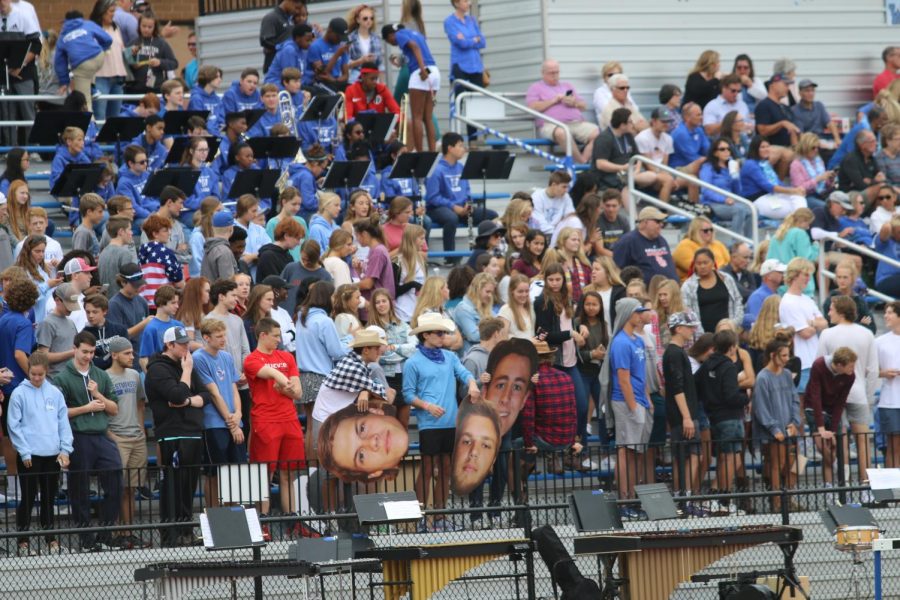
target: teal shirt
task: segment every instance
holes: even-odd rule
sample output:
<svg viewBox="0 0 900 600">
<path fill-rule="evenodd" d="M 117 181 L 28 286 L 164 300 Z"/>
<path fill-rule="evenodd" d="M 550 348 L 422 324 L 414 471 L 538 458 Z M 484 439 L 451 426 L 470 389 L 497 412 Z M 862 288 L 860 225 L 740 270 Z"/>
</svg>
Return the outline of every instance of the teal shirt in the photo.
<svg viewBox="0 0 900 600">
<path fill-rule="evenodd" d="M 807 231 L 797 227 L 790 228 L 782 241 L 772 237 L 766 258 L 779 260 L 786 265 L 795 257 L 805 258 L 816 264 L 819 253 L 819 244 L 812 241 Z M 807 286 L 804 290 L 804 294 L 811 297 L 815 295 L 815 277 L 811 277 Z"/>
<path fill-rule="evenodd" d="M 288 251 L 294 261 L 300 261 L 300 250 L 303 244 L 307 240 L 309 229 L 304 219 L 298 215 L 294 215 L 294 219 L 302 225 L 305 234 L 300 243 L 294 248 Z M 271 239 L 275 240 L 275 228 L 279 221 L 279 217 L 277 216 L 269 220 L 266 225 L 266 231 Z"/>
</svg>

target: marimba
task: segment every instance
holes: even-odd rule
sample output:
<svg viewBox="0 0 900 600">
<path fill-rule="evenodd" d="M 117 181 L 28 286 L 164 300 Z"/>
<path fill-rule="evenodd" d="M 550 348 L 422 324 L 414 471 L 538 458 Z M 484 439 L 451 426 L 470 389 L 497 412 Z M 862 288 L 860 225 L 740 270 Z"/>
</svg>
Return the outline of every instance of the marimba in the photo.
<svg viewBox="0 0 900 600">
<path fill-rule="evenodd" d="M 688 531 L 638 532 L 624 532 L 578 537 L 574 539 L 574 551 L 576 555 L 598 555 L 606 575 L 601 583 L 603 591 L 602 598 L 614 598 L 623 584 L 626 592 L 620 597 L 632 600 L 658 600 L 670 597 L 679 583 L 690 581 L 693 575 L 722 557 L 759 544 L 774 543 L 780 547 L 785 559 L 785 579 L 789 582 L 797 582 L 793 567 L 793 556 L 803 536 L 801 528 L 785 526 L 747 526 L 731 528 L 712 528 Z M 613 570 L 617 559 L 619 563 L 620 578 L 613 578 Z"/>
<path fill-rule="evenodd" d="M 506 576 L 516 578 L 516 598 L 520 598 L 519 578 L 525 576 L 527 583 L 527 599 L 535 599 L 533 556 L 533 541 L 525 539 L 510 540 L 497 540 L 401 547 L 381 547 L 356 552 L 355 558 L 374 558 L 382 561 L 384 596 L 385 600 L 397 600 L 409 591 L 411 600 L 426 600 L 453 580 L 461 578 L 466 572 L 484 563 L 507 556 L 515 566 L 514 574 Z M 517 564 L 520 560 L 525 560 L 525 572 L 520 574 Z M 374 598 L 374 583 L 370 587 L 370 596 Z"/>
</svg>

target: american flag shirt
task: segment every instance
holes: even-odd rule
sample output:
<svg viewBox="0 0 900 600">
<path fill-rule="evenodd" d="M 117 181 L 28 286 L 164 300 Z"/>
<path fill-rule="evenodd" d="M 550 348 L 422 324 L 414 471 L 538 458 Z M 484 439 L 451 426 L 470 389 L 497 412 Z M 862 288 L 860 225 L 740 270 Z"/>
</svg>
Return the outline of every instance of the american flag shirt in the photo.
<svg viewBox="0 0 900 600">
<path fill-rule="evenodd" d="M 146 284 L 140 289 L 140 295 L 147 301 L 150 308 L 155 309 L 154 298 L 157 289 L 164 285 L 181 282 L 184 276 L 182 267 L 176 254 L 160 242 L 152 241 L 140 246 L 138 257 Z"/>
</svg>

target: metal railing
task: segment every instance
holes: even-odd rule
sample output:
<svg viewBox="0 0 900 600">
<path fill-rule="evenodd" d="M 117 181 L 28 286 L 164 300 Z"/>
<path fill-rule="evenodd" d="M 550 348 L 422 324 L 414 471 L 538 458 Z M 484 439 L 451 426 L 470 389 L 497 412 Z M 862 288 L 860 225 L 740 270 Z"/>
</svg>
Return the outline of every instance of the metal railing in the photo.
<svg viewBox="0 0 900 600">
<path fill-rule="evenodd" d="M 863 255 L 888 264 L 895 267 L 900 268 L 900 261 L 876 252 L 870 248 L 844 239 L 832 233 L 824 232 L 819 239 L 823 241 L 829 241 Z M 818 262 L 819 273 L 823 276 L 833 280 L 835 279 L 835 273 L 827 269 L 827 253 L 823 248 L 819 251 Z M 896 299 L 883 293 L 870 289 L 866 293 L 886 302 L 890 302 Z M 822 305 L 827 297 L 828 291 L 824 285 L 819 286 L 819 304 Z"/>
<path fill-rule="evenodd" d="M 712 221 L 715 230 L 737 240 L 750 244 L 754 248 L 758 247 L 759 239 L 759 216 L 755 205 L 750 201 L 738 195 L 703 181 L 697 178 L 652 160 L 642 155 L 635 155 L 629 160 L 627 172 L 629 194 L 634 198 L 638 198 L 664 211 L 681 215 L 692 219 L 698 215 L 663 201 L 636 188 L 634 177 L 634 168 L 637 163 L 642 163 L 646 166 L 650 166 L 674 177 L 683 179 L 699 187 L 704 188 L 724 196 L 749 207 L 751 211 L 752 233 L 752 238 L 748 238 Z M 631 228 L 634 229 L 636 216 L 635 211 L 636 202 L 632 201 L 627 208 Z"/>
<path fill-rule="evenodd" d="M 502 139 L 527 151 L 559 165 L 563 168 L 571 170 L 574 164 L 572 156 L 574 145 L 574 139 L 568 125 L 531 108 L 524 104 L 516 102 L 505 96 L 488 90 L 465 80 L 456 80 L 453 85 L 465 88 L 470 91 L 457 94 L 454 101 L 453 126 L 460 133 L 463 124 L 475 127 Z M 564 131 L 566 139 L 565 150 L 565 160 L 554 155 L 526 143 L 519 139 L 499 131 L 471 118 L 463 113 L 464 99 L 476 95 L 487 97 L 520 111 L 534 118 L 541 119 L 558 127 Z"/>
</svg>

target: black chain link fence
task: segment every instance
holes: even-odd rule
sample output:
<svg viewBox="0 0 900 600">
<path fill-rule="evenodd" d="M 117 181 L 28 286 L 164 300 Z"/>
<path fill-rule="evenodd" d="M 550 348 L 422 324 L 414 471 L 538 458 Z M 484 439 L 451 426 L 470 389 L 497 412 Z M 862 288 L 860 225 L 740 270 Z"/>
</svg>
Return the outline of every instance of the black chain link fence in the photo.
<svg viewBox="0 0 900 600">
<path fill-rule="evenodd" d="M 262 551 L 263 560 L 287 560 L 291 546 L 309 536 L 368 535 L 377 547 L 472 543 L 480 541 L 528 539 L 531 530 L 542 525 L 552 525 L 571 553 L 575 531 L 567 504 L 572 491 L 588 489 L 616 492 L 616 469 L 625 472 L 622 454 L 593 445 L 585 455 L 530 455 L 520 450 L 501 453 L 483 488 L 467 498 L 447 495 L 446 507 L 434 508 L 434 500 L 442 497 L 443 478 L 436 471 L 424 522 L 362 528 L 356 518 L 352 501 L 354 494 L 415 490 L 416 477 L 421 475 L 419 455 L 408 456 L 394 480 L 374 485 L 344 484 L 314 469 L 303 470 L 299 485 L 309 492 L 293 489 L 283 512 L 277 487 L 271 486 L 271 507 L 261 519 L 271 540 Z M 55 520 L 53 532 L 42 531 L 35 511 L 29 532 L 16 530 L 16 489 L 0 487 L 9 497 L 0 508 L 0 598 L 143 598 L 144 586 L 134 580 L 135 570 L 150 563 L 169 562 L 194 564 L 203 561 L 250 561 L 250 550 L 213 554 L 200 547 L 197 522 L 165 523 L 160 516 L 162 479 L 173 474 L 153 466 L 140 473 L 134 493 L 132 525 L 97 524 L 105 493 L 91 478 L 91 527 L 77 527 L 68 495 L 67 474 L 60 475 L 61 493 L 54 502 Z M 836 550 L 817 512 L 836 502 L 868 504 L 887 537 L 899 537 L 900 511 L 892 504 L 871 504 L 871 495 L 856 467 L 857 440 L 837 440 L 832 488 L 825 488 L 821 456 L 812 438 L 803 437 L 792 447 L 794 480 L 782 479 L 792 487 L 771 486 L 767 461 L 759 451 L 748 446 L 741 455 L 741 465 L 728 490 L 718 491 L 716 457 L 691 496 L 675 495 L 682 516 L 675 520 L 648 521 L 635 501 L 618 500 L 626 532 L 673 532 L 719 527 L 724 538 L 735 527 L 789 525 L 801 527 L 805 535 L 795 558 L 798 574 L 809 576 L 814 598 L 854 598 L 852 586 L 857 579 L 862 597 L 871 597 L 873 582 L 871 553 L 855 568 L 850 554 Z M 450 582 L 436 598 L 517 598 L 528 598 L 525 554 L 489 559 L 467 571 L 467 578 Z M 263 579 L 264 597 L 273 598 L 304 593 L 329 597 L 353 597 L 386 597 L 381 573 L 359 564 L 352 578 L 346 572 L 308 579 L 279 576 Z M 721 557 L 701 573 L 732 575 L 743 572 L 775 571 L 784 565 L 778 547 L 768 544 Z M 228 482 L 247 504 L 270 484 L 264 474 L 253 489 L 248 466 Z M 534 589 L 537 598 L 553 598 L 555 590 L 545 564 L 534 554 Z M 717 580 L 706 583 L 682 584 L 672 598 L 717 598 Z M 674 488 L 669 449 L 657 448 L 653 478 Z M 900 577 L 894 557 L 885 553 L 885 597 L 900 597 Z M 193 494 L 192 519 L 204 510 L 213 494 L 204 475 Z M 231 596 L 231 583 L 221 582 L 184 597 L 222 598 Z M 591 555 L 575 560 L 585 577 L 598 579 L 598 560 Z M 872 435 L 864 437 L 874 464 L 884 464 L 884 446 Z M 240 578 L 236 585 L 237 598 L 253 598 L 253 580 Z M 167 532 L 187 525 L 190 535 L 172 536 Z M 60 547 L 51 549 L 45 537 L 51 533 Z M 148 584 L 148 597 L 156 596 L 152 584 Z M 644 483 L 632 470 L 636 483 Z"/>
</svg>

